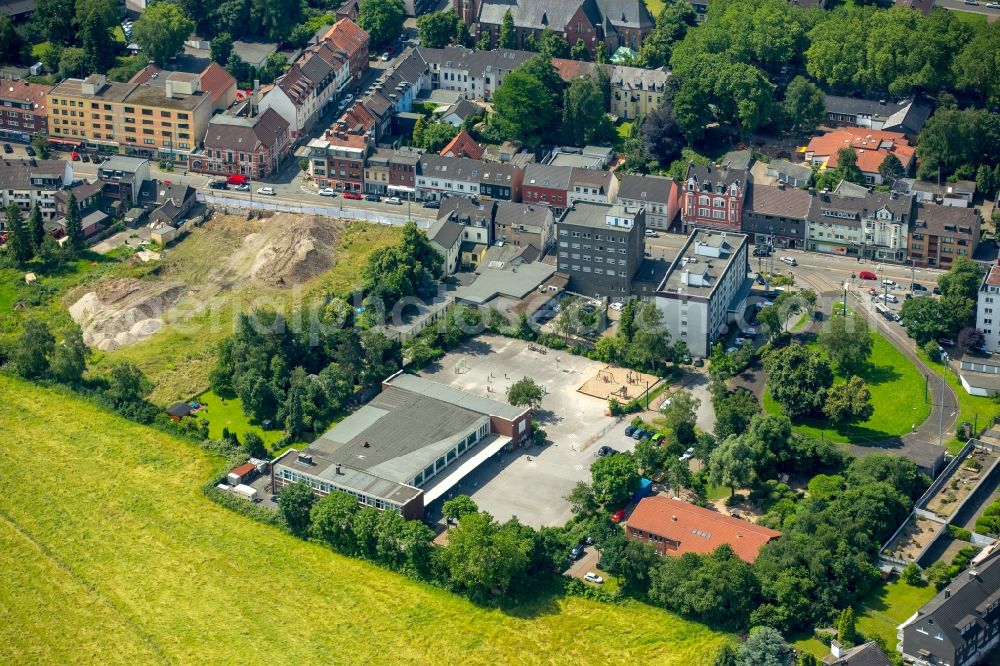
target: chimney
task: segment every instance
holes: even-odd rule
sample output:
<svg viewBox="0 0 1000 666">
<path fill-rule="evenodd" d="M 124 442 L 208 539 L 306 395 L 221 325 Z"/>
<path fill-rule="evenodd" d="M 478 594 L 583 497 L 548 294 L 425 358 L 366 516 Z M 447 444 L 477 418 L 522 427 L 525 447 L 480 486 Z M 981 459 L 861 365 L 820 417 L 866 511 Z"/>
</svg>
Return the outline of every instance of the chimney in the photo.
<svg viewBox="0 0 1000 666">
<path fill-rule="evenodd" d="M 950 598 L 951 594 L 951 592 L 950 588 L 946 588 L 944 591 L 944 598 L 946 599 Z"/>
<path fill-rule="evenodd" d="M 672 515 L 672 521 L 676 522 L 677 521 L 677 517 L 676 515 Z"/>
<path fill-rule="evenodd" d="M 969 581 L 978 580 L 979 576 L 978 572 L 974 569 L 970 569 L 968 573 Z"/>
<path fill-rule="evenodd" d="M 337 475 L 341 475 L 341 464 L 337 464 L 336 467 L 336 473 Z"/>
<path fill-rule="evenodd" d="M 844 651 L 840 643 L 836 639 L 832 640 L 830 645 L 831 649 L 831 655 L 836 658 L 840 659 L 843 655 Z"/>
</svg>

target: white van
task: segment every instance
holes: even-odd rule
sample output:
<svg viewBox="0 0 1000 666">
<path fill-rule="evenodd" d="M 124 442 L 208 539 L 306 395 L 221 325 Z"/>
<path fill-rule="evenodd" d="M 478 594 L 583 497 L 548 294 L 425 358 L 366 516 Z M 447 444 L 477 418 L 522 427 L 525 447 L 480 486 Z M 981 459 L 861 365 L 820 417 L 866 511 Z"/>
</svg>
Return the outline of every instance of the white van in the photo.
<svg viewBox="0 0 1000 666">
<path fill-rule="evenodd" d="M 878 297 L 882 300 L 888 303 L 898 303 L 898 298 L 893 294 L 882 294 Z"/>
</svg>

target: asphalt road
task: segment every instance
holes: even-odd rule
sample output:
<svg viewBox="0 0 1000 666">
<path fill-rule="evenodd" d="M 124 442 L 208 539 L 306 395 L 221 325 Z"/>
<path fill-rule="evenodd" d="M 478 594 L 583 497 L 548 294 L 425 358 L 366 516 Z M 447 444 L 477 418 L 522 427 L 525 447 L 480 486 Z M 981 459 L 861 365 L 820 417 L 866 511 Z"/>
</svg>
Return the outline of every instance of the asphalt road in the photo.
<svg viewBox="0 0 1000 666">
<path fill-rule="evenodd" d="M 981 14 L 988 16 L 1000 16 L 1000 8 L 995 7 L 993 8 L 987 7 L 988 2 L 982 0 L 979 5 L 971 5 L 967 4 L 962 0 L 936 0 L 935 7 L 938 7 L 950 10 Z"/>
</svg>

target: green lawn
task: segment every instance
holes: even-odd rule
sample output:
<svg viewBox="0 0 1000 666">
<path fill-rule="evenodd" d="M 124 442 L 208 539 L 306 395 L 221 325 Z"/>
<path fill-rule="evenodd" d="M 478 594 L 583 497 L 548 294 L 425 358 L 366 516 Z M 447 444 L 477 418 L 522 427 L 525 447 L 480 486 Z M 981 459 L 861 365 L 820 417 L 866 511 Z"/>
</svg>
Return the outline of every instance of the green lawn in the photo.
<svg viewBox="0 0 1000 666">
<path fill-rule="evenodd" d="M 616 129 L 615 149 L 618 151 L 624 151 L 624 142 L 628 139 L 633 123 L 629 121 L 622 121 L 617 124 Z"/>
<path fill-rule="evenodd" d="M 987 16 L 983 14 L 972 12 L 949 10 L 959 20 L 966 23 L 972 27 L 976 27 L 981 25 L 985 25 L 988 23 Z"/>
<path fill-rule="evenodd" d="M 981 429 L 992 424 L 994 417 L 1000 414 L 1000 406 L 990 398 L 970 395 L 962 386 L 958 378 L 942 364 L 930 360 L 922 350 L 918 350 L 919 357 L 936 373 L 944 378 L 957 396 L 960 409 L 956 424 L 956 429 L 964 421 L 974 424 L 974 428 Z M 955 437 L 947 445 L 949 453 L 956 454 L 967 443 Z"/>
<path fill-rule="evenodd" d="M 935 587 L 928 585 L 917 587 L 911 586 L 898 579 L 893 582 L 881 585 L 864 600 L 861 607 L 855 608 L 857 629 L 868 639 L 879 635 L 891 650 L 897 642 L 896 627 L 907 619 L 936 594 Z M 798 649 L 809 652 L 820 658 L 829 654 L 829 648 L 810 635 L 793 642 L 794 646 Z"/>
<path fill-rule="evenodd" d="M 910 361 L 880 334 L 873 332 L 874 344 L 869 364 L 861 374 L 871 390 L 874 415 L 866 421 L 855 424 L 834 426 L 827 421 L 815 419 L 798 419 L 793 424 L 798 432 L 811 437 L 829 439 L 834 441 L 859 443 L 879 441 L 909 432 L 912 427 L 921 423 L 929 416 L 931 409 L 930 403 L 924 401 L 924 377 Z M 765 390 L 763 404 L 768 413 L 780 413 L 780 407 L 770 396 L 769 392 Z M 838 375 L 834 378 L 837 383 L 845 381 L 844 377 Z"/>
<path fill-rule="evenodd" d="M 255 422 L 251 423 L 249 418 L 243 413 L 241 401 L 237 398 L 227 400 L 219 397 L 213 391 L 207 391 L 196 398 L 206 406 L 194 417 L 207 421 L 209 426 L 209 436 L 214 439 L 221 439 L 223 428 L 227 428 L 230 432 L 234 432 L 241 441 L 246 433 L 253 431 L 260 435 L 266 444 L 272 445 L 283 437 L 284 433 L 281 429 L 265 429 Z"/>
<path fill-rule="evenodd" d="M 249 660 L 254 663 L 399 663 L 649 663 L 682 665 L 704 663 L 729 636 L 636 602 L 610 606 L 581 598 L 548 597 L 504 611 L 479 607 L 449 593 L 297 539 L 218 506 L 203 496 L 199 488 L 221 464 L 185 442 L 118 418 L 77 399 L 25 382 L 0 376 L 0 422 L 5 424 L 0 454 L 18 463 L 6 467 L 0 502 L 0 563 L 5 573 L 0 588 L 0 625 L 6 627 L 0 646 L 0 663 L 144 664 L 149 663 L 232 663 Z"/>
</svg>

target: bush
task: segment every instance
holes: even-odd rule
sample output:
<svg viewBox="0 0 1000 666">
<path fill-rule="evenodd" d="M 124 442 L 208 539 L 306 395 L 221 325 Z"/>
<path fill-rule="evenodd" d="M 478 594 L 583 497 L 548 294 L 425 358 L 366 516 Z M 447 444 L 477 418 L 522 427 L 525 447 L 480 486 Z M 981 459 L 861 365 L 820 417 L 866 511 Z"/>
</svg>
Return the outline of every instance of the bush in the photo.
<svg viewBox="0 0 1000 666">
<path fill-rule="evenodd" d="M 746 498 L 742 493 L 736 493 L 725 499 L 725 503 L 727 507 L 739 506 L 745 502 Z"/>
<path fill-rule="evenodd" d="M 900 578 L 907 584 L 913 586 L 918 586 L 923 584 L 922 571 L 916 563 L 911 562 L 903 571 Z"/>
<path fill-rule="evenodd" d="M 815 630 L 815 638 L 825 645 L 830 646 L 831 642 L 836 638 L 836 634 L 834 632 L 822 630 Z"/>
<path fill-rule="evenodd" d="M 948 531 L 951 536 L 956 539 L 966 541 L 971 541 L 971 534 L 970 530 L 953 525 L 948 525 Z"/>
<path fill-rule="evenodd" d="M 922 348 L 925 353 L 932 362 L 940 362 L 941 358 L 941 349 L 937 342 L 933 340 L 930 340 L 923 345 Z"/>
<path fill-rule="evenodd" d="M 622 599 L 621 593 L 617 591 L 613 593 L 604 588 L 586 583 L 579 579 L 574 578 L 568 581 L 564 589 L 566 596 L 572 596 L 581 597 L 605 603 L 619 603 Z"/>
</svg>

